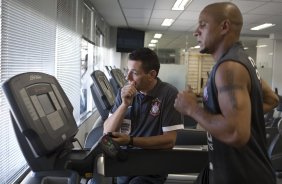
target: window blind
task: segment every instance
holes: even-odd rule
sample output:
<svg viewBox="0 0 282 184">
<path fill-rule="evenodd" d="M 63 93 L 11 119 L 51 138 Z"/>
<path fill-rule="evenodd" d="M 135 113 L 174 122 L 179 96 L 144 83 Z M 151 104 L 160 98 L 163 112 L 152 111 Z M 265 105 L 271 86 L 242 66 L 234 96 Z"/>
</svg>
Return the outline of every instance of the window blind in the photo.
<svg viewBox="0 0 282 184">
<path fill-rule="evenodd" d="M 77 123 L 81 122 L 80 121 L 80 73 L 81 45 L 81 35 L 77 29 L 81 26 L 79 13 L 76 12 L 76 0 L 58 0 L 57 17 L 57 45 L 56 52 L 57 56 L 56 71 L 56 77 L 67 95 L 70 101 L 74 108 L 73 114 Z"/>
<path fill-rule="evenodd" d="M 2 1 L 1 7 L 2 11 L 1 30 L 1 83 L 14 75 L 25 72 L 33 71 L 42 72 L 54 75 L 56 32 L 56 10 L 57 4 L 56 0 L 10 0 L 8 1 Z M 28 167 L 18 145 L 10 119 L 8 104 L 3 94 L 2 87 L 0 90 L 0 141 L 0 179 L 1 183 L 13 183 L 22 172 Z"/>
<path fill-rule="evenodd" d="M 74 108 L 74 116 L 77 123 L 80 123 L 80 81 L 81 36 L 83 32 L 82 22 L 83 18 L 82 6 L 84 6 L 82 0 L 17 0 L 1 1 L 1 22 L 1 58 L 0 81 L 1 83 L 13 76 L 20 73 L 34 71 L 47 73 L 55 76 L 58 80 L 71 102 Z M 28 167 L 18 145 L 10 119 L 9 108 L 1 87 L 0 89 L 0 161 L 0 179 L 1 183 L 13 183 Z"/>
</svg>

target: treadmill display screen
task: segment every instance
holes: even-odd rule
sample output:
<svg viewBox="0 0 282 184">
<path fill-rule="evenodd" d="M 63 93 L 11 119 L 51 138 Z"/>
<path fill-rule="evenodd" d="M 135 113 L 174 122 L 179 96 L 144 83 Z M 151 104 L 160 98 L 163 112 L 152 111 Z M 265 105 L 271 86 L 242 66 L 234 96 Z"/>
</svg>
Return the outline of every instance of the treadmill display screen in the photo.
<svg viewBox="0 0 282 184">
<path fill-rule="evenodd" d="M 37 96 L 40 103 L 46 115 L 47 115 L 55 111 L 55 108 L 51 101 L 51 100 L 48 94 L 42 94 Z"/>
</svg>

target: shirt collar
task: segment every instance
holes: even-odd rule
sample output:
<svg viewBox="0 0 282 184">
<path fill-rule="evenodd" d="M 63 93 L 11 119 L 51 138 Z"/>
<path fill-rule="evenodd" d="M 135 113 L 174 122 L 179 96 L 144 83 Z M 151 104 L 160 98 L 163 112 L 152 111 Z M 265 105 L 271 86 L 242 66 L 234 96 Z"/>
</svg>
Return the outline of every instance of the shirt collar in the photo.
<svg viewBox="0 0 282 184">
<path fill-rule="evenodd" d="M 158 95 L 159 91 L 159 89 L 158 91 L 160 84 L 161 86 L 162 81 L 157 77 L 157 82 L 155 86 L 154 86 L 152 90 L 150 90 L 147 94 L 147 96 L 154 97 L 156 97 Z M 145 95 L 143 94 L 139 92 L 138 91 L 138 95 Z"/>
</svg>

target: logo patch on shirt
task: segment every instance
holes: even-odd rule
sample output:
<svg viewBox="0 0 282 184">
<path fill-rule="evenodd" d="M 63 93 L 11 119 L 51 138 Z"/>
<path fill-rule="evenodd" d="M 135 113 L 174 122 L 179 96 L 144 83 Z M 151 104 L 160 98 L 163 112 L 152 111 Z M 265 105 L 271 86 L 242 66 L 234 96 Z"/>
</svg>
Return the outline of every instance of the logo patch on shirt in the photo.
<svg viewBox="0 0 282 184">
<path fill-rule="evenodd" d="M 152 101 L 152 106 L 150 112 L 151 115 L 154 116 L 158 116 L 160 113 L 160 107 L 161 101 L 157 98 Z"/>
</svg>

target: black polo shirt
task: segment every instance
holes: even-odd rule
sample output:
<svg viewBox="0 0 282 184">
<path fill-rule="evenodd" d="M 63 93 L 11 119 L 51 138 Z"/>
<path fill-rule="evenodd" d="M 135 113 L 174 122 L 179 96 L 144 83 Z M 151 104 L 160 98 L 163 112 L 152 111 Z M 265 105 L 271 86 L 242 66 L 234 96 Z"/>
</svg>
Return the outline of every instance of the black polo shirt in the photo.
<svg viewBox="0 0 282 184">
<path fill-rule="evenodd" d="M 133 100 L 132 106 L 129 107 L 126 113 L 124 122 L 121 129 L 129 129 L 128 133 L 133 136 L 145 137 L 148 136 L 160 135 L 164 132 L 180 129 L 182 129 L 185 127 L 181 121 L 181 116 L 179 112 L 175 110 L 174 106 L 174 102 L 177 95 L 178 91 L 175 87 L 167 83 L 163 82 L 158 78 L 156 86 L 150 91 L 145 95 L 139 92 L 136 95 Z M 119 90 L 116 98 L 114 107 L 112 108 L 111 113 L 114 113 L 122 101 L 121 96 L 121 90 Z"/>
</svg>

